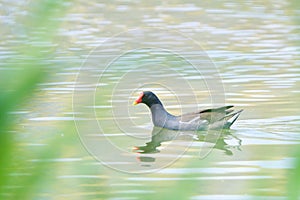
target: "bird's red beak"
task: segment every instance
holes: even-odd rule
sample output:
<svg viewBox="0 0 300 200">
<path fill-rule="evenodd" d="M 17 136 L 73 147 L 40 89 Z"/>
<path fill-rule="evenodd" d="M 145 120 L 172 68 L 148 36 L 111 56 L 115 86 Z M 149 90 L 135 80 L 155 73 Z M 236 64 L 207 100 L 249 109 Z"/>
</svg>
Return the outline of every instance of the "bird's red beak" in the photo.
<svg viewBox="0 0 300 200">
<path fill-rule="evenodd" d="M 133 103 L 133 105 L 136 105 L 142 102 L 142 99 L 144 95 L 143 91 L 139 96 Z"/>
</svg>

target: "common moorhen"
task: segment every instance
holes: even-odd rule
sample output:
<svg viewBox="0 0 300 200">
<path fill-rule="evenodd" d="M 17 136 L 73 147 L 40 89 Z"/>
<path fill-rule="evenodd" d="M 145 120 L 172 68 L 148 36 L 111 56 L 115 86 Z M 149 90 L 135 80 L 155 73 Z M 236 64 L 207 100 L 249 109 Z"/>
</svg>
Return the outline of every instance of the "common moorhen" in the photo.
<svg viewBox="0 0 300 200">
<path fill-rule="evenodd" d="M 243 110 L 241 110 L 234 112 L 232 105 L 217 108 L 207 109 L 192 113 L 189 113 L 177 116 L 173 115 L 166 111 L 163 105 L 157 96 L 153 92 L 149 91 L 145 91 L 140 94 L 140 96 L 134 101 L 133 105 L 141 103 L 145 104 L 150 108 L 152 116 L 152 121 L 154 126 L 161 127 L 173 130 L 187 130 L 185 131 L 193 130 L 224 129 L 229 129 L 239 116 Z"/>
</svg>

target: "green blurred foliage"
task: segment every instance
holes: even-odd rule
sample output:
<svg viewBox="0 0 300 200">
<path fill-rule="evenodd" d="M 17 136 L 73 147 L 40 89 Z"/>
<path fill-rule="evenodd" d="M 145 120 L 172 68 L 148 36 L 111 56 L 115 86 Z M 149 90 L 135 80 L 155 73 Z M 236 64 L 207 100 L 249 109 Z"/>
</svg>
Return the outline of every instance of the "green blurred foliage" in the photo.
<svg viewBox="0 0 300 200">
<path fill-rule="evenodd" d="M 20 109 L 24 102 L 29 100 L 32 96 L 38 84 L 42 82 L 47 76 L 45 72 L 45 65 L 43 61 L 48 55 L 49 51 L 45 51 L 42 47 L 24 43 L 22 46 L 13 46 L 16 56 L 12 59 L 6 62 L 5 70 L 1 70 L 0 79 L 0 152 L 0 194 L 5 195 L 4 189 L 12 183 L 22 187 L 16 187 L 16 192 L 7 195 L 12 199 L 32 199 L 32 191 L 37 187 L 41 187 L 40 182 L 45 176 L 45 172 L 49 170 L 49 166 L 45 163 L 39 163 L 33 166 L 30 172 L 25 172 L 31 174 L 25 178 L 19 178 L 12 181 L 11 173 L 15 172 L 21 165 L 26 165 L 21 161 L 15 162 L 15 156 L 22 157 L 22 155 L 16 155 L 17 148 L 13 130 L 14 124 L 14 120 L 11 115 L 10 112 Z M 32 2 L 29 13 L 28 18 L 22 19 L 25 24 L 27 38 L 33 38 L 38 42 L 51 42 L 52 39 L 59 24 L 59 20 L 52 20 L 56 17 L 63 15 L 65 11 L 65 1 L 55 0 L 43 0 L 41 1 Z M 55 157 L 59 152 L 59 148 L 56 148 L 56 151 L 51 150 L 53 144 L 49 143 L 39 155 L 41 159 Z"/>
<path fill-rule="evenodd" d="M 294 163 L 294 169 L 290 171 L 289 180 L 288 185 L 287 183 L 288 191 L 288 199 L 293 200 L 295 200 L 300 199 L 300 147 L 297 151 L 296 156 L 295 154 L 296 159 Z M 292 0 L 291 3 L 290 8 L 291 6 L 291 10 L 295 11 L 298 10 L 294 8 L 296 8 L 300 9 L 300 1 L 296 0 Z M 295 19 L 295 21 L 294 22 L 299 25 L 300 25 L 300 19 L 299 15 L 295 14 L 294 13 Z M 299 102 L 300 98 L 296 99 L 295 100 Z M 300 114 L 299 112 L 298 110 L 298 114 Z M 298 46 L 300 44 L 299 42 Z"/>
<path fill-rule="evenodd" d="M 291 200 L 295 200 L 299 199 L 300 195 L 300 151 L 299 151 L 296 157 L 296 159 L 294 165 L 295 169 L 291 170 L 292 171 L 290 176 L 289 178 L 289 182 L 287 186 L 288 186 L 289 195 L 289 199 Z"/>
</svg>

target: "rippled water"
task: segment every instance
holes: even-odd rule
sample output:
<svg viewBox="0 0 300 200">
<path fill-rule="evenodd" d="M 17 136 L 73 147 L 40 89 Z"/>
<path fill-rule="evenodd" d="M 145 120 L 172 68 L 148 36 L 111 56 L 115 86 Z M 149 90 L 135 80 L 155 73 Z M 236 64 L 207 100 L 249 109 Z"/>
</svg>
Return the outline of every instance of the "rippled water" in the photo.
<svg viewBox="0 0 300 200">
<path fill-rule="evenodd" d="M 49 162 L 59 170 L 53 179 L 55 192 L 46 191 L 37 195 L 46 196 L 51 194 L 54 199 L 88 199 L 93 198 L 134 199 L 159 194 L 166 195 L 170 192 L 183 188 L 191 199 L 285 199 L 287 192 L 287 179 L 289 172 L 293 167 L 294 158 L 293 154 L 300 141 L 299 93 L 300 85 L 299 26 L 295 21 L 300 11 L 290 1 L 282 1 L 212 2 L 195 1 L 190 3 L 150 2 L 142 1 L 107 3 L 86 3 L 78 1 L 69 4 L 70 8 L 62 19 L 55 44 L 38 44 L 57 49 L 45 62 L 50 63 L 49 72 L 55 71 L 46 82 L 40 85 L 36 95 L 26 110 L 17 111 L 11 114 L 18 116 L 18 141 L 22 150 L 37 151 L 48 143 L 52 137 L 64 139 L 69 132 L 76 136 L 66 145 L 60 156 L 52 160 L 41 160 L 29 157 L 28 162 Z M 132 106 L 131 104 L 141 90 L 150 89 L 156 92 L 171 113 L 178 114 L 222 104 L 234 105 L 239 109 L 244 109 L 242 115 L 229 132 L 204 134 L 200 133 L 171 133 L 167 131 L 160 135 L 151 138 L 152 128 L 149 112 L 144 105 Z M 11 5 L 2 6 L 1 11 L 3 39 L 1 43 L 0 70 L 10 70 L 5 67 L 6 60 L 16 55 L 12 47 L 16 44 L 23 42 L 33 45 L 34 39 L 24 37 L 20 19 L 26 12 L 12 12 L 22 10 L 27 4 L 19 4 L 12 1 Z M 145 174 L 128 174 L 117 170 L 133 172 L 149 172 Z M 109 167 L 103 167 L 96 159 L 101 159 Z M 86 73 L 86 77 L 81 80 L 77 73 Z M 77 99 L 73 99 L 74 90 L 78 94 Z M 78 130 L 81 137 L 81 143 L 76 135 Z M 73 102 L 83 106 L 72 107 Z M 77 126 L 77 131 L 74 127 L 74 116 Z M 69 124 L 68 130 L 61 124 Z M 108 140 L 111 145 L 104 146 Z"/>
</svg>

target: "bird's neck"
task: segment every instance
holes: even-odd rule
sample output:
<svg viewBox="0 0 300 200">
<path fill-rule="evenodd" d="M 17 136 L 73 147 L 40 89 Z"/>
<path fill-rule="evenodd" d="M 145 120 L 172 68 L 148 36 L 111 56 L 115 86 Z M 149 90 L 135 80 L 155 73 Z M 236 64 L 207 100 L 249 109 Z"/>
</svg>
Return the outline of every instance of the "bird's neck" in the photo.
<svg viewBox="0 0 300 200">
<path fill-rule="evenodd" d="M 162 104 L 154 104 L 150 107 L 152 118 L 153 124 L 156 126 L 160 127 L 164 127 L 170 116 L 172 116 L 171 114 L 166 111 Z"/>
<path fill-rule="evenodd" d="M 158 98 L 150 102 L 145 103 L 151 110 L 151 107 L 155 105 L 160 105 L 164 110 L 164 107 L 160 100 Z"/>
</svg>

